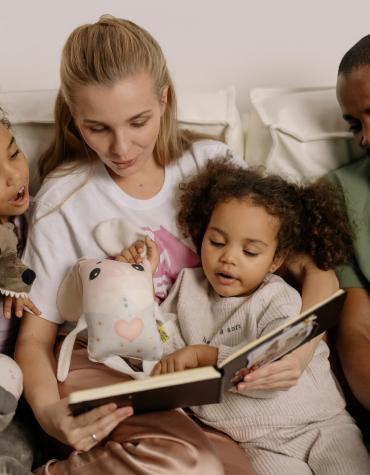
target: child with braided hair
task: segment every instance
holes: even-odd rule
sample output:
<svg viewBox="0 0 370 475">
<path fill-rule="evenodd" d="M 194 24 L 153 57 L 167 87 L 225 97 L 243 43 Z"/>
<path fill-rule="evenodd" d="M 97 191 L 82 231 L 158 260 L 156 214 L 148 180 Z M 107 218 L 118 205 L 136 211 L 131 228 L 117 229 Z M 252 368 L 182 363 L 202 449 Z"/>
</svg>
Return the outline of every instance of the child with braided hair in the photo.
<svg viewBox="0 0 370 475">
<path fill-rule="evenodd" d="M 177 316 L 166 324 L 169 338 L 165 344 L 165 356 L 154 369 L 154 374 L 162 374 L 199 366 L 219 364 L 241 344 L 259 337 L 300 312 L 301 300 L 299 293 L 275 273 L 292 253 L 309 255 L 320 269 L 330 269 L 351 259 L 352 245 L 352 232 L 346 215 L 344 201 L 337 188 L 323 181 L 301 185 L 288 182 L 277 176 L 264 176 L 253 170 L 240 168 L 226 160 L 213 160 L 198 176 L 186 184 L 180 200 L 179 224 L 185 235 L 190 236 L 201 258 L 202 268 L 183 270 L 161 308 L 164 318 L 169 314 Z M 222 403 L 191 408 L 196 416 L 205 423 L 226 433 L 239 443 L 249 457 L 257 473 L 280 475 L 302 473 L 328 474 L 369 473 L 370 461 L 359 430 L 345 409 L 345 401 L 338 390 L 330 369 L 327 344 L 321 341 L 314 356 L 295 386 L 285 391 L 271 389 L 271 381 L 266 381 L 266 389 L 255 390 L 250 382 L 254 373 L 247 374 L 234 390 L 226 392 Z M 152 266 L 156 267 L 156 256 L 151 252 Z"/>
<path fill-rule="evenodd" d="M 30 475 L 33 456 L 33 449 L 27 433 L 24 420 L 18 415 L 14 418 L 23 387 L 21 370 L 13 358 L 14 348 L 19 320 L 27 310 L 35 314 L 40 313 L 29 297 L 28 293 L 36 276 L 34 272 L 21 261 L 20 256 L 24 246 L 26 226 L 25 213 L 29 206 L 30 199 L 28 190 L 29 182 L 29 172 L 28 161 L 20 149 L 11 131 L 11 125 L 4 112 L 0 107 L 0 472 L 9 475 Z"/>
</svg>

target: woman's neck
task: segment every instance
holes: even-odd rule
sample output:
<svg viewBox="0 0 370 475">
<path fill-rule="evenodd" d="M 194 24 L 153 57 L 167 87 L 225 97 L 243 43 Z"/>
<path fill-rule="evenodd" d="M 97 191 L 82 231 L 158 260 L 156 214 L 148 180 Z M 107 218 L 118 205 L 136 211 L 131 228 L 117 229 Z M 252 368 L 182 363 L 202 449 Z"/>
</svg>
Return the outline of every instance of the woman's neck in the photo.
<svg viewBox="0 0 370 475">
<path fill-rule="evenodd" d="M 165 169 L 154 161 L 147 163 L 145 167 L 134 174 L 129 176 L 123 177 L 116 175 L 109 168 L 108 171 L 112 178 L 123 191 L 132 197 L 139 199 L 150 199 L 160 192 L 163 186 L 165 178 Z"/>
</svg>

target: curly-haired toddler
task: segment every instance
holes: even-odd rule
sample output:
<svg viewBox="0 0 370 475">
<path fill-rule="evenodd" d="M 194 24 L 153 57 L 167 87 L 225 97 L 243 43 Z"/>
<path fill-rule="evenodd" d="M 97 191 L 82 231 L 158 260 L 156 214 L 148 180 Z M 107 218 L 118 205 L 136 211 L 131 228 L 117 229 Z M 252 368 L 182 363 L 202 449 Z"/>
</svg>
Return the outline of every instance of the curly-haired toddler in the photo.
<svg viewBox="0 0 370 475">
<path fill-rule="evenodd" d="M 165 345 L 167 355 L 156 366 L 154 374 L 167 373 L 191 367 L 219 364 L 239 346 L 272 330 L 288 318 L 298 316 L 301 306 L 300 294 L 276 273 L 290 255 L 307 254 L 320 269 L 330 269 L 349 260 L 352 252 L 352 232 L 347 220 L 343 198 L 337 188 L 321 181 L 304 185 L 291 183 L 277 176 L 265 176 L 255 171 L 238 167 L 225 160 L 209 162 L 205 170 L 186 185 L 181 197 L 179 223 L 185 235 L 190 235 L 201 257 L 202 269 L 183 269 L 161 309 L 165 320 L 169 313 L 176 316 L 174 323 L 166 322 L 169 338 Z M 246 375 L 233 391 L 226 392 L 222 403 L 191 408 L 197 417 L 207 424 L 230 435 L 245 450 L 257 472 L 266 475 L 308 474 L 329 475 L 370 474 L 370 461 L 359 430 L 345 409 L 345 402 L 332 375 L 328 359 L 329 352 L 326 343 L 321 341 L 313 358 L 295 386 L 285 391 L 271 389 L 271 381 L 266 381 L 267 389 L 256 390 L 250 385 L 251 375 Z"/>
</svg>

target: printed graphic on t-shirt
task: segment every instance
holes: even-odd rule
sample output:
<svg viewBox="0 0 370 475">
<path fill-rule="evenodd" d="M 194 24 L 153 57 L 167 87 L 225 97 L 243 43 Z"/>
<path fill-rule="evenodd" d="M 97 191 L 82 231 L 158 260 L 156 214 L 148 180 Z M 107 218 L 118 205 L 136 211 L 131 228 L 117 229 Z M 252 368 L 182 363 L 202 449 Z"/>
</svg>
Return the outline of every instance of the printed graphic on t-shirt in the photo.
<svg viewBox="0 0 370 475">
<path fill-rule="evenodd" d="M 200 261 L 198 255 L 182 241 L 163 227 L 162 226 L 157 230 L 152 230 L 149 226 L 142 229 L 156 242 L 160 255 L 160 262 L 153 278 L 156 296 L 159 301 L 163 301 L 169 292 L 180 271 L 184 268 L 190 268 L 200 266 Z"/>
</svg>

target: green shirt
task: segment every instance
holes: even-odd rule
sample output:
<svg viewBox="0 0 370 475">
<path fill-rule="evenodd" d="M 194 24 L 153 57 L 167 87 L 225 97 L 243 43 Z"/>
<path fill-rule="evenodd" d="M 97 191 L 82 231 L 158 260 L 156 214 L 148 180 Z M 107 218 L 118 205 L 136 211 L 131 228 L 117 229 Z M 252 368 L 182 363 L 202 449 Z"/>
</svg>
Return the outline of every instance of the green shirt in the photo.
<svg viewBox="0 0 370 475">
<path fill-rule="evenodd" d="M 352 265 L 341 266 L 336 270 L 339 281 L 342 288 L 355 287 L 365 288 L 370 291 L 370 157 L 367 156 L 350 164 L 340 168 L 330 173 L 327 178 L 332 182 L 340 185 L 344 193 L 347 206 L 348 215 L 355 232 L 355 237 L 354 246 L 356 262 Z"/>
</svg>

